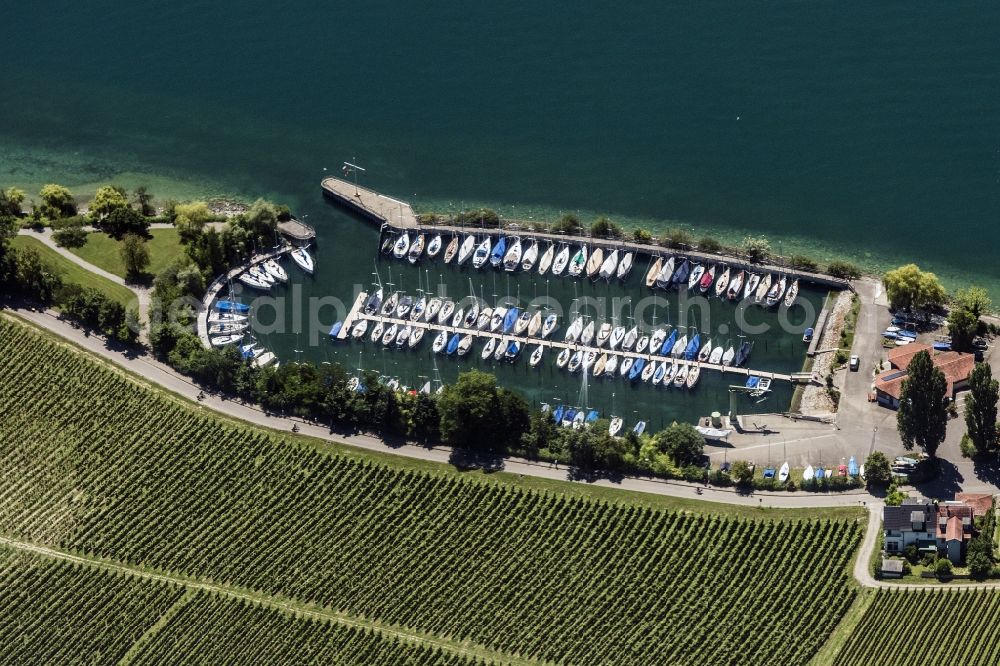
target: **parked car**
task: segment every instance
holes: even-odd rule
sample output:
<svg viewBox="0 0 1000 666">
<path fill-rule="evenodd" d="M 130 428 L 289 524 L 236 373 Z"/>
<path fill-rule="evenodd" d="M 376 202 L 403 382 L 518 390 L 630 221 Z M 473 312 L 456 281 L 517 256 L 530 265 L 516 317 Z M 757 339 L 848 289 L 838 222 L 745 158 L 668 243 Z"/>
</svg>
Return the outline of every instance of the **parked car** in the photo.
<svg viewBox="0 0 1000 666">
<path fill-rule="evenodd" d="M 852 355 L 850 358 L 850 371 L 858 371 L 860 364 L 860 359 L 858 355 Z"/>
</svg>

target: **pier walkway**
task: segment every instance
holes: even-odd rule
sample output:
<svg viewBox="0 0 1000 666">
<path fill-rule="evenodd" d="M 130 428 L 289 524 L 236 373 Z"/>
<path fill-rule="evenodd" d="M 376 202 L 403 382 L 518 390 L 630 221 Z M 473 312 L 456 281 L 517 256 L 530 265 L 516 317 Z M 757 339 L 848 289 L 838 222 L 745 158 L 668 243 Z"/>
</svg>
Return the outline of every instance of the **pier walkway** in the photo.
<svg viewBox="0 0 1000 666">
<path fill-rule="evenodd" d="M 523 335 L 516 335 L 459 326 L 444 325 L 436 322 L 417 321 L 374 313 L 370 314 L 363 312 L 362 307 L 368 296 L 367 292 L 360 292 L 336 339 L 344 340 L 350 336 L 350 332 L 358 321 L 365 320 L 380 322 L 385 326 L 398 325 L 424 329 L 430 332 L 437 333 L 443 330 L 450 334 L 471 335 L 477 340 L 496 339 L 504 345 L 511 341 L 519 341 L 522 345 L 521 355 L 530 354 L 526 347 L 540 345 L 547 350 L 593 351 L 599 354 L 604 353 L 613 354 L 622 358 L 643 359 L 648 362 L 657 362 L 672 360 L 682 366 L 696 366 L 706 370 L 712 370 L 741 377 L 755 376 L 766 377 L 780 381 L 808 381 L 808 378 L 798 378 L 790 374 L 769 372 L 705 362 L 682 360 L 656 354 L 617 350 L 611 350 L 607 348 Z M 363 339 L 370 335 L 370 327 L 362 338 Z M 421 344 L 429 344 L 425 340 Z"/>
<path fill-rule="evenodd" d="M 369 189 L 339 178 L 329 177 L 323 180 L 321 184 L 325 196 L 337 203 L 379 224 L 388 224 L 398 229 L 414 229 L 418 227 L 417 218 L 412 208 L 408 203 L 396 200 Z"/>
</svg>

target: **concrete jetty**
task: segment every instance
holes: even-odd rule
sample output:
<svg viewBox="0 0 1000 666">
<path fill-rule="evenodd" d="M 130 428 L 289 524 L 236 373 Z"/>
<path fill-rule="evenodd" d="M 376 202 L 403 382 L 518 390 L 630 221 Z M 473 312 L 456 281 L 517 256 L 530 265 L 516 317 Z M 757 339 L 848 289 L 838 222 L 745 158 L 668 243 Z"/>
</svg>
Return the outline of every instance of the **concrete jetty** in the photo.
<svg viewBox="0 0 1000 666">
<path fill-rule="evenodd" d="M 414 229 L 418 227 L 417 217 L 409 204 L 384 195 L 346 180 L 329 176 L 323 180 L 321 184 L 324 195 L 332 201 L 379 224 L 388 224 L 397 229 Z"/>
</svg>

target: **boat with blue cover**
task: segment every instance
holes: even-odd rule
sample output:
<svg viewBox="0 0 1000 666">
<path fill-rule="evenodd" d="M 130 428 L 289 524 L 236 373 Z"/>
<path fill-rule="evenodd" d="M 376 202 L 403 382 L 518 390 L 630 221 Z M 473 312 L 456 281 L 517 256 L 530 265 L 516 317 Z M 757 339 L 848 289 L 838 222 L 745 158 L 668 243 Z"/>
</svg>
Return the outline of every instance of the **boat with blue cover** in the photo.
<svg viewBox="0 0 1000 666">
<path fill-rule="evenodd" d="M 446 351 L 449 355 L 453 354 L 457 351 L 461 337 L 458 333 L 454 333 L 450 339 L 447 346 Z"/>
<path fill-rule="evenodd" d="M 851 456 L 848 462 L 848 474 L 852 477 L 856 477 L 859 473 L 859 469 L 855 457 Z"/>
<path fill-rule="evenodd" d="M 634 380 L 639 377 L 643 370 L 646 364 L 646 360 L 641 358 L 637 358 L 634 362 L 629 372 L 629 379 Z"/>
<path fill-rule="evenodd" d="M 494 247 L 490 256 L 490 262 L 494 267 L 498 266 L 505 256 L 507 247 L 507 239 L 502 236 Z"/>
<path fill-rule="evenodd" d="M 337 321 L 332 327 L 329 333 L 330 337 L 336 337 L 340 332 L 343 326 L 343 321 Z"/>
<path fill-rule="evenodd" d="M 752 351 L 753 343 L 749 341 L 742 341 L 733 361 L 733 365 L 737 367 L 741 366 L 747 359 Z"/>
<path fill-rule="evenodd" d="M 676 343 L 677 337 L 677 331 L 678 330 L 674 329 L 667 338 L 662 345 L 660 349 L 659 354 L 665 356 L 669 356 L 673 348 Z"/>
<path fill-rule="evenodd" d="M 589 424 L 599 419 L 599 412 L 596 410 L 589 410 L 586 416 L 585 422 Z"/>
<path fill-rule="evenodd" d="M 227 312 L 244 313 L 249 312 L 250 308 L 249 306 L 235 301 L 225 300 L 221 300 L 216 303 L 216 309 L 222 312 Z"/>
<path fill-rule="evenodd" d="M 509 333 L 514 327 L 521 313 L 521 309 L 517 307 L 511 307 L 507 312 L 504 318 L 502 332 L 505 334 Z"/>
<path fill-rule="evenodd" d="M 553 413 L 553 418 L 556 424 L 560 424 L 565 408 L 563 405 L 558 405 Z"/>
<path fill-rule="evenodd" d="M 688 259 L 686 257 L 675 271 L 672 277 L 672 283 L 677 284 L 686 282 L 688 278 L 691 269 L 691 265 Z"/>
<path fill-rule="evenodd" d="M 696 333 L 690 341 L 685 349 L 683 356 L 684 360 L 694 360 L 698 354 L 700 347 L 700 334 Z"/>
</svg>

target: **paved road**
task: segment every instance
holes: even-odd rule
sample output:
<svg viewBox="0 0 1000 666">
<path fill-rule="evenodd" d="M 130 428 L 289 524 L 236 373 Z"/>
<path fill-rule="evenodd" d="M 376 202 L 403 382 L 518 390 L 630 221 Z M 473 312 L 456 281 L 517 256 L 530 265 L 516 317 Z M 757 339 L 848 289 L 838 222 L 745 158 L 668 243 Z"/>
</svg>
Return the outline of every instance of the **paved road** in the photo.
<svg viewBox="0 0 1000 666">
<path fill-rule="evenodd" d="M 580 483 L 711 502 L 780 508 L 798 508 L 842 506 L 859 506 L 873 496 L 864 491 L 824 494 L 807 492 L 755 493 L 751 495 L 739 493 L 731 489 L 708 487 L 699 496 L 696 492 L 697 484 L 637 477 L 626 477 L 618 481 L 603 479 Z M 86 333 L 59 319 L 54 311 L 14 310 L 21 317 L 60 336 L 101 357 L 119 365 L 144 378 L 195 402 L 200 389 L 187 378 L 146 354 L 135 355 L 108 348 L 101 338 Z M 449 447 L 439 446 L 430 448 L 411 444 L 391 447 L 378 437 L 367 434 L 348 435 L 331 434 L 326 428 L 292 419 L 266 414 L 258 408 L 210 395 L 200 404 L 206 407 L 250 423 L 287 431 L 297 422 L 301 433 L 329 441 L 344 443 L 364 449 L 448 464 L 453 454 Z M 510 457 L 503 460 L 503 470 L 510 473 L 559 480 L 571 480 L 568 467 Z"/>
</svg>

